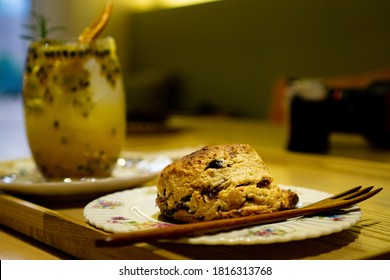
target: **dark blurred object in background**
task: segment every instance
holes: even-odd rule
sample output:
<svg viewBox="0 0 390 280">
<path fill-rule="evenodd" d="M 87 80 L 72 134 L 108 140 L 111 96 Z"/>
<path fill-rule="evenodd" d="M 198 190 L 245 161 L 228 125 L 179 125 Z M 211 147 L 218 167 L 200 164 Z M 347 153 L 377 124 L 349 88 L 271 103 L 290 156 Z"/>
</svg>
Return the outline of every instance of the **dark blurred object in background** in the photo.
<svg viewBox="0 0 390 280">
<path fill-rule="evenodd" d="M 124 75 L 124 83 L 126 92 L 127 116 L 128 128 L 129 132 L 155 132 L 164 130 L 165 123 L 170 114 L 175 110 L 179 99 L 179 80 L 175 74 L 167 70 L 152 70 L 144 72 Z"/>
<path fill-rule="evenodd" d="M 372 145 L 384 148 L 390 148 L 390 80 L 382 80 L 374 81 L 365 88 L 335 87 L 336 88 L 328 87 L 322 82 L 318 80 L 290 79 L 288 92 L 289 104 L 290 130 L 290 137 L 288 145 L 288 149 L 292 151 L 323 153 L 327 152 L 329 148 L 329 136 L 332 132 L 353 133 L 362 134 Z"/>
</svg>

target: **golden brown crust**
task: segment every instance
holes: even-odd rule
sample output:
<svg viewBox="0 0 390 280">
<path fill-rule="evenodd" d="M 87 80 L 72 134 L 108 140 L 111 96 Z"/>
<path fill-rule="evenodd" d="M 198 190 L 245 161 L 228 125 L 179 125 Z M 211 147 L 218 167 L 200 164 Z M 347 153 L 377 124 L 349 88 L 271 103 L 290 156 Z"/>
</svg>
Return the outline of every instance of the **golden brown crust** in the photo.
<svg viewBox="0 0 390 280">
<path fill-rule="evenodd" d="M 295 207 L 297 200 L 297 195 L 289 191 L 283 191 L 273 182 L 273 178 L 261 158 L 251 146 L 244 144 L 225 144 L 216 146 L 206 147 L 186 156 L 166 167 L 161 173 L 157 185 L 157 196 L 156 203 L 164 216 L 180 222 L 194 222 L 251 215 L 278 211 Z"/>
</svg>

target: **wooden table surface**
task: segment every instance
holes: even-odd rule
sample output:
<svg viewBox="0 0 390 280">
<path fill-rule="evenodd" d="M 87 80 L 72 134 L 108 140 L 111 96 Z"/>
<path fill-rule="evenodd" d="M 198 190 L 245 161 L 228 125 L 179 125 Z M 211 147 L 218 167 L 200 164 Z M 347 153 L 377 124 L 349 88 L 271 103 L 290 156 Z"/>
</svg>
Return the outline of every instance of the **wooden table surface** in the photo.
<svg viewBox="0 0 390 280">
<path fill-rule="evenodd" d="M 143 243 L 117 248 L 93 248 L 93 238 L 105 233 L 87 224 L 83 217 L 82 210 L 88 200 L 71 202 L 27 201 L 8 194 L 0 194 L 0 259 L 108 259 L 112 258 L 131 259 L 389 259 L 390 252 L 390 151 L 372 149 L 361 137 L 340 135 L 332 136 L 332 148 L 327 155 L 306 154 L 290 152 L 285 149 L 288 131 L 282 126 L 256 120 L 233 119 L 226 117 L 215 117 L 173 116 L 168 123 L 167 129 L 157 133 L 129 133 L 126 145 L 126 150 L 139 152 L 171 154 L 179 152 L 185 153 L 206 145 L 226 143 L 246 143 L 252 145 L 259 153 L 269 168 L 277 183 L 304 187 L 334 193 L 358 185 L 383 187 L 382 193 L 358 205 L 362 208 L 362 219 L 354 226 L 341 232 L 318 238 L 275 244 L 263 245 L 221 246 L 176 244 L 159 242 Z M 27 215 L 31 218 L 32 222 L 28 225 L 20 223 L 19 219 Z"/>
</svg>

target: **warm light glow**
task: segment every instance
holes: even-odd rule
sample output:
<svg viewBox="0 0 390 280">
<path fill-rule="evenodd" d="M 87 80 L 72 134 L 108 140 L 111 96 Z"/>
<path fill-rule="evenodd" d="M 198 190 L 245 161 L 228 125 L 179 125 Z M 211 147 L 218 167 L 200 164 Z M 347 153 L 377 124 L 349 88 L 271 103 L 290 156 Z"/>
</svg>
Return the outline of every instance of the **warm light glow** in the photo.
<svg viewBox="0 0 390 280">
<path fill-rule="evenodd" d="M 128 0 L 128 5 L 129 3 L 130 8 L 135 9 L 133 10 L 144 11 L 149 10 L 157 8 L 168 8 L 184 6 L 198 4 L 217 1 L 222 1 L 220 0 Z"/>
</svg>

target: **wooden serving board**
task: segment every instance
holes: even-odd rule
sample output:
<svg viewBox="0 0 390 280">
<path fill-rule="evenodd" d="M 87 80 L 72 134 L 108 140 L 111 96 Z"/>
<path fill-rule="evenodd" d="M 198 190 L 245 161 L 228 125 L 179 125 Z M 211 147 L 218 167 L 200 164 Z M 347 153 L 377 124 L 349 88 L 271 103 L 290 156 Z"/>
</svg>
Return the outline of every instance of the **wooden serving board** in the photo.
<svg viewBox="0 0 390 280">
<path fill-rule="evenodd" d="M 172 253 L 145 243 L 138 244 L 120 247 L 99 247 L 95 246 L 96 240 L 103 238 L 108 234 L 90 225 L 81 218 L 75 216 L 82 216 L 82 208 L 77 208 L 73 211 L 68 210 L 69 213 L 76 213 L 79 215 L 67 215 L 65 211 L 60 210 L 56 211 L 14 196 L 7 194 L 0 193 L 0 224 L 1 224 L 73 256 L 82 259 L 166 259 L 170 258 L 181 259 L 186 258 Z"/>
</svg>

